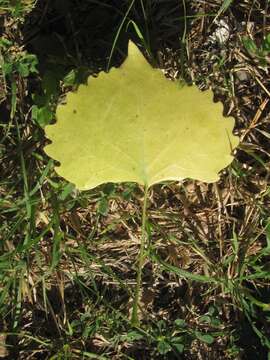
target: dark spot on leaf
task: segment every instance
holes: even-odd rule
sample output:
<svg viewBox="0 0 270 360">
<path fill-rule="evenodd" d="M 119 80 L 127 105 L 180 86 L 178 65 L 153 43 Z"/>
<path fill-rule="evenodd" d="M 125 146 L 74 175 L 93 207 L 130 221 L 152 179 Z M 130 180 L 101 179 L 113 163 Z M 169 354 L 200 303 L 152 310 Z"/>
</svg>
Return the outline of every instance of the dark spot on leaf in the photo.
<svg viewBox="0 0 270 360">
<path fill-rule="evenodd" d="M 74 109 L 73 112 L 73 114 L 76 114 L 77 112 L 78 111 Z"/>
</svg>

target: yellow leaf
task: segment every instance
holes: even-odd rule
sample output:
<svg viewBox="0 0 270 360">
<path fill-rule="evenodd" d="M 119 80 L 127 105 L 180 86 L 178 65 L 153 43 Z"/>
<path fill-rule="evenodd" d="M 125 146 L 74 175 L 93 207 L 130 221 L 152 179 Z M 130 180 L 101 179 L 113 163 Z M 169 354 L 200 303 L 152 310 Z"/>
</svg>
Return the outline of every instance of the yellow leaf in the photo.
<svg viewBox="0 0 270 360">
<path fill-rule="evenodd" d="M 128 57 L 120 68 L 113 68 L 108 74 L 103 72 L 96 78 L 90 77 L 87 85 L 81 85 L 76 93 L 70 92 L 67 96 L 66 104 L 57 106 L 57 123 L 46 127 L 46 135 L 53 142 L 45 148 L 47 154 L 61 163 L 56 169 L 59 175 L 74 183 L 78 189 L 85 190 L 93 188 L 100 184 L 110 182 L 136 182 L 148 187 L 165 180 L 177 180 L 191 178 L 207 182 L 218 181 L 218 172 L 232 162 L 231 151 L 238 145 L 238 138 L 232 135 L 234 123 L 233 118 L 224 118 L 222 114 L 223 108 L 222 103 L 213 103 L 213 95 L 211 91 L 202 92 L 194 86 L 180 87 L 178 83 L 167 80 L 160 70 L 152 68 L 136 46 L 130 41 Z"/>
</svg>

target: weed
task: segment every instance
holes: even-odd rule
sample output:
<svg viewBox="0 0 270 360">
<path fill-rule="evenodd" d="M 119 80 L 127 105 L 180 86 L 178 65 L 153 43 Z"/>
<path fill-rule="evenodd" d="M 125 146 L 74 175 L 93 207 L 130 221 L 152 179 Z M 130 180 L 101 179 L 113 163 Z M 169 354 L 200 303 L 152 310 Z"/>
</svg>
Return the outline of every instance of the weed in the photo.
<svg viewBox="0 0 270 360">
<path fill-rule="evenodd" d="M 253 39 L 246 37 L 243 38 L 243 43 L 245 48 L 250 55 L 251 56 L 258 61 L 261 66 L 266 67 L 269 65 L 270 45 L 270 32 L 263 40 L 261 45 L 258 47 Z"/>
</svg>

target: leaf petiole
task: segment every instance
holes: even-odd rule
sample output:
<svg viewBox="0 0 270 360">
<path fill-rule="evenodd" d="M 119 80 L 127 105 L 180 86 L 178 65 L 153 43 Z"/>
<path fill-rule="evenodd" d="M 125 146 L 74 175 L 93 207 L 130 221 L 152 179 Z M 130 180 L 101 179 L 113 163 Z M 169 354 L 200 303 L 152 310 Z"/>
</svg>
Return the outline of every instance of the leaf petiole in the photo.
<svg viewBox="0 0 270 360">
<path fill-rule="evenodd" d="M 138 327 L 140 322 L 139 320 L 138 313 L 138 306 L 140 298 L 142 279 L 142 271 L 145 255 L 145 246 L 147 242 L 148 236 L 146 229 L 147 213 L 148 190 L 148 186 L 145 186 L 144 189 L 143 210 L 142 208 L 142 228 L 141 241 L 139 253 L 138 257 L 138 261 L 137 276 L 135 293 L 134 298 L 133 306 L 132 310 L 131 325 L 135 327 Z"/>
</svg>

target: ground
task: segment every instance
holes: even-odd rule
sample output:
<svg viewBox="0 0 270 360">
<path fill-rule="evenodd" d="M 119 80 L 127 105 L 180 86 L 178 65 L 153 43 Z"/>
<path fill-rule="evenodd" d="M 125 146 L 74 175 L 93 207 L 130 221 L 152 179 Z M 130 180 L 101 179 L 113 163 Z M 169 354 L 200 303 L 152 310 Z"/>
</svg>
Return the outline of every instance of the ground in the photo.
<svg viewBox="0 0 270 360">
<path fill-rule="evenodd" d="M 132 1 L 0 0 L 0 170 L 0 358 L 9 359 L 212 359 L 268 359 L 270 351 L 270 191 L 269 182 L 270 130 L 269 126 L 270 92 L 270 1 L 237 0 L 187 1 L 166 0 Z M 240 139 L 232 164 L 222 171 L 218 183 L 208 184 L 189 179 L 155 185 L 149 192 L 147 230 L 149 239 L 142 271 L 142 290 L 139 307 L 140 325 L 132 326 L 130 321 L 136 277 L 137 263 L 141 233 L 143 188 L 133 183 L 106 184 L 92 190 L 80 192 L 54 172 L 55 162 L 42 151 L 48 141 L 44 134 L 44 126 L 55 121 L 55 110 L 58 103 L 89 76 L 97 76 L 100 71 L 121 64 L 125 57 L 129 38 L 139 44 L 153 66 L 160 67 L 170 80 L 193 83 L 202 90 L 212 89 L 216 100 L 224 103 L 224 114 L 235 117 L 235 133 Z"/>
</svg>

